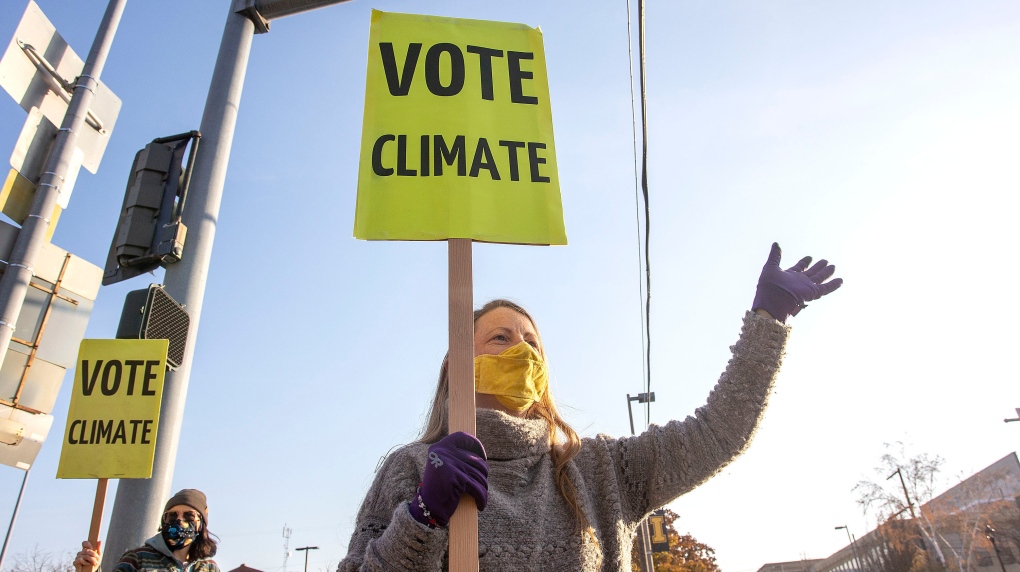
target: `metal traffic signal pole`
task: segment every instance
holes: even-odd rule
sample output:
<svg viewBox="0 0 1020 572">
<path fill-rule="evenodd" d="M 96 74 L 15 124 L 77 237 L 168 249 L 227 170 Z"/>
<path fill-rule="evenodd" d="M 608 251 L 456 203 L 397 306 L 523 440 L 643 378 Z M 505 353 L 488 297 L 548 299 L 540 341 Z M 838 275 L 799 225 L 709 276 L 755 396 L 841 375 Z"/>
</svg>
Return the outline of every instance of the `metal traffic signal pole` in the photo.
<svg viewBox="0 0 1020 572">
<path fill-rule="evenodd" d="M 169 496 L 190 374 L 226 172 L 255 25 L 248 17 L 235 13 L 231 3 L 209 90 L 200 128 L 203 139 L 198 151 L 182 221 L 189 229 L 185 252 L 181 261 L 169 266 L 165 274 L 166 292 L 183 305 L 191 318 L 184 358 L 180 369 L 166 373 L 151 479 L 122 479 L 118 486 L 103 556 L 102 569 L 112 570 L 124 552 L 142 545 L 160 523 L 162 504 Z"/>
<path fill-rule="evenodd" d="M 85 121 L 91 105 L 127 0 L 110 0 L 81 73 L 75 82 L 74 89 L 60 128 L 44 164 L 44 168 L 35 192 L 30 212 L 23 222 L 5 271 L 0 279 L 0 360 L 0 367 L 6 355 L 30 282 L 34 275 L 33 267 L 44 244 L 51 217 L 57 204 L 60 189 L 64 182 L 77 144 L 80 131 L 85 128 Z"/>
<path fill-rule="evenodd" d="M 200 126 L 202 142 L 195 159 L 195 165 L 181 222 L 189 229 L 182 261 L 168 266 L 165 276 L 165 291 L 183 305 L 190 317 L 188 340 L 181 368 L 166 375 L 151 479 L 122 479 L 118 486 L 102 561 L 103 570 L 113 570 L 123 552 L 140 546 L 158 527 L 163 503 L 169 496 L 200 318 L 230 151 L 253 37 L 256 32 L 267 32 L 272 19 L 341 2 L 346 0 L 228 0 L 230 6 Z"/>
</svg>

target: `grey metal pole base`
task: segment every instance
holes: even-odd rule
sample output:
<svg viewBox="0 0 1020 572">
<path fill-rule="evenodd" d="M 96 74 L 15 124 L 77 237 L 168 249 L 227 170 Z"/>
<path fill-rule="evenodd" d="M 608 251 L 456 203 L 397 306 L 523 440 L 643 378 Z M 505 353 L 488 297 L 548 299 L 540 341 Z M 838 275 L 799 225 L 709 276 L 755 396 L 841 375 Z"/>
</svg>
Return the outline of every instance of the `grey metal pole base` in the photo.
<svg viewBox="0 0 1020 572">
<path fill-rule="evenodd" d="M 182 366 L 166 376 L 151 479 L 123 479 L 118 486 L 102 561 L 103 570 L 112 570 L 124 552 L 139 546 L 157 531 L 164 502 L 169 499 L 184 409 L 214 238 L 228 162 L 254 30 L 253 21 L 234 12 L 234 1 L 228 1 L 230 7 L 200 127 L 203 141 L 195 160 L 195 167 L 182 220 L 189 230 L 183 260 L 167 268 L 165 282 L 166 292 L 183 305 L 191 317 L 188 340 Z M 188 488 L 202 488 L 201 483 L 187 483 Z"/>
</svg>

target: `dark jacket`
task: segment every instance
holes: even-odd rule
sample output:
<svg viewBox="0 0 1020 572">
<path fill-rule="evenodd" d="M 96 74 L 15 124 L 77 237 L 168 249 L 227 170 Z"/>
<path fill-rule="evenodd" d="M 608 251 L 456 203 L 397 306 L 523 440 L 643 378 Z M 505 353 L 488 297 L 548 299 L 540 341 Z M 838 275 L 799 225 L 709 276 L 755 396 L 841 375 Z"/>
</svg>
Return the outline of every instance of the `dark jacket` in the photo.
<svg viewBox="0 0 1020 572">
<path fill-rule="evenodd" d="M 176 558 L 168 547 L 160 534 L 156 535 L 146 540 L 143 546 L 126 552 L 114 569 L 114 572 L 220 572 L 218 565 L 210 558 L 199 559 L 185 565 Z"/>
</svg>

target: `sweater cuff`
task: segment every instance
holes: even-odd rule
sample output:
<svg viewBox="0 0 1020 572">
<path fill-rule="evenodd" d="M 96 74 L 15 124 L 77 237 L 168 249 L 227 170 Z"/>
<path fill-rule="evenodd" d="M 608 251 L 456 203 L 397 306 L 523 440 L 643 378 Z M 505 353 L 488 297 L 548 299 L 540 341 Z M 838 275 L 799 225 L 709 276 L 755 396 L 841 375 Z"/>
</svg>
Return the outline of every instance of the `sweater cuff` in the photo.
<svg viewBox="0 0 1020 572">
<path fill-rule="evenodd" d="M 367 548 L 369 553 L 375 553 L 380 560 L 398 569 L 421 570 L 439 570 L 448 545 L 448 534 L 447 529 L 431 528 L 415 520 L 409 511 L 407 503 L 400 503 L 394 512 L 390 525 L 381 537 L 370 542 Z"/>
</svg>

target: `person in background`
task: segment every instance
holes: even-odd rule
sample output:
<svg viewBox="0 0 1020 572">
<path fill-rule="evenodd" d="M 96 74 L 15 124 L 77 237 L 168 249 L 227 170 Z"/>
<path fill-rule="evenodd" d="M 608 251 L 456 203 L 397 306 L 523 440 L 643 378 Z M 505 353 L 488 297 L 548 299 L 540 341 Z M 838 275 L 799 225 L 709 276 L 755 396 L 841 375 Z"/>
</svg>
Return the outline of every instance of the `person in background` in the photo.
<svg viewBox="0 0 1020 572">
<path fill-rule="evenodd" d="M 780 269 L 781 249 L 774 243 L 731 357 L 706 404 L 685 420 L 650 426 L 642 435 L 617 439 L 605 435 L 581 439 L 558 412 L 549 388 L 545 352 L 534 320 L 520 305 L 504 300 L 493 300 L 474 313 L 474 342 L 477 435 L 448 431 L 449 364 L 444 359 L 429 416 L 419 441 L 394 450 L 377 473 L 359 511 L 347 554 L 337 572 L 439 571 L 448 569 L 448 524 L 463 494 L 471 496 L 480 510 L 478 524 L 479 568 L 480 572 L 520 571 L 585 572 L 630 570 L 632 536 L 639 522 L 651 511 L 696 488 L 748 448 L 772 390 L 790 329 L 785 322 L 809 303 L 837 289 L 843 280 L 831 278 L 836 268 L 823 259 L 811 267 L 808 256 L 787 270 Z M 612 350 L 618 331 L 591 331 L 576 340 L 587 346 L 593 359 Z"/>
<path fill-rule="evenodd" d="M 211 558 L 216 554 L 217 544 L 208 528 L 208 508 L 205 494 L 195 489 L 183 489 L 167 501 L 161 519 L 160 532 L 145 541 L 143 546 L 126 552 L 115 567 L 113 572 L 220 572 L 219 566 Z M 85 540 L 74 561 L 75 572 L 92 572 L 100 567 L 100 542 L 94 547 Z"/>
</svg>

